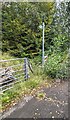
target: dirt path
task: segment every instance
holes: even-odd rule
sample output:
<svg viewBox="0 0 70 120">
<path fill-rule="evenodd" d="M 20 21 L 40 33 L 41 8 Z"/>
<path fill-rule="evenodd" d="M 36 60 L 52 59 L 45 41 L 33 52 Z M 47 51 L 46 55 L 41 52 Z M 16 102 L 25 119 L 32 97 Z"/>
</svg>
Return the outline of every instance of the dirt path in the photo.
<svg viewBox="0 0 70 120">
<path fill-rule="evenodd" d="M 10 113 L 10 111 L 3 115 L 2 117 L 11 118 L 35 118 L 33 119 L 38 118 L 68 118 L 68 82 L 64 82 L 62 83 L 56 83 L 50 88 L 45 88 L 47 87 L 42 88 L 40 92 L 44 93 L 45 95 L 46 96 L 42 99 L 38 99 L 37 97 L 27 96 L 26 97 L 24 101 L 23 99 L 23 101 L 18 104 L 20 105 L 14 106 L 16 107 L 12 109 Z M 39 94 L 38 92 L 37 95 Z"/>
</svg>

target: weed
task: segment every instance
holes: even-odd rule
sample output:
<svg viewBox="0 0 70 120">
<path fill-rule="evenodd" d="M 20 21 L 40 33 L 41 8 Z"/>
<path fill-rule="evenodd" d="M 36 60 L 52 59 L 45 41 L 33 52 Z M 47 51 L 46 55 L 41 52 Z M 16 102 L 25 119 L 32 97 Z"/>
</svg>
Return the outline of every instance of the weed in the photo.
<svg viewBox="0 0 70 120">
<path fill-rule="evenodd" d="M 42 92 L 41 92 L 37 94 L 36 97 L 37 99 L 42 100 L 46 97 L 46 93 Z"/>
</svg>

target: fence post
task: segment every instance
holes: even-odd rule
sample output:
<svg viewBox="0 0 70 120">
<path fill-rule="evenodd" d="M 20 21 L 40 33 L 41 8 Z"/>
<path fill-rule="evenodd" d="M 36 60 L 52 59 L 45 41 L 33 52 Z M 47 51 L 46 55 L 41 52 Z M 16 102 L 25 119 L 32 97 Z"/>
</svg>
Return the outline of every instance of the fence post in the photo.
<svg viewBox="0 0 70 120">
<path fill-rule="evenodd" d="M 27 58 L 24 58 L 24 78 L 26 81 L 29 77 L 28 65 L 28 61 Z"/>
</svg>

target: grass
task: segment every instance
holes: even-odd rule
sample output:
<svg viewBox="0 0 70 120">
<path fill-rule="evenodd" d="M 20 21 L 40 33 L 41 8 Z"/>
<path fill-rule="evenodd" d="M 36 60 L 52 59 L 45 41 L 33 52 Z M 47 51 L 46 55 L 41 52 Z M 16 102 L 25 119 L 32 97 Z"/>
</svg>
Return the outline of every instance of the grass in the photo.
<svg viewBox="0 0 70 120">
<path fill-rule="evenodd" d="M 44 85 L 44 81 L 45 79 L 46 81 L 47 77 L 44 77 L 43 70 L 44 69 L 40 66 L 38 66 L 33 63 L 32 64 L 34 72 L 33 74 L 30 72 L 29 71 L 30 77 L 27 81 L 24 81 L 23 79 L 23 75 L 21 78 L 21 82 L 17 83 L 12 86 L 14 87 L 10 89 L 3 93 L 0 97 L 1 102 L 0 103 L 0 111 L 4 111 L 8 109 L 12 106 L 16 104 L 22 97 L 23 96 L 24 98 L 24 96 L 29 94 L 30 95 L 35 95 L 36 91 L 36 90 L 40 88 L 40 86 Z M 8 55 L 4 54 L 2 57 L 2 59 L 13 59 L 13 57 L 11 57 Z M 44 95 L 44 93 L 40 93 L 38 96 L 38 97 L 43 98 L 44 98 L 45 93 Z M 12 66 L 12 64 L 16 64 L 20 63 L 20 61 L 14 62 L 14 60 L 11 64 Z M 20 65 L 18 69 L 21 69 Z M 10 63 L 7 64 L 9 67 Z M 47 86 L 48 88 L 48 84 L 45 84 Z"/>
<path fill-rule="evenodd" d="M 44 83 L 42 78 L 40 77 L 39 79 L 39 76 L 35 76 L 32 80 L 32 78 L 27 81 L 22 82 L 14 85 L 13 88 L 13 89 L 8 90 L 5 92 L 3 94 L 1 99 L 2 103 L 1 110 L 3 111 L 9 108 L 13 105 L 17 103 L 22 97 L 23 95 L 23 97 L 27 95 L 35 95 L 38 89 L 40 89 L 40 85 L 41 87 Z M 46 96 L 45 95 L 44 93 L 39 93 L 41 94 L 38 94 L 37 98 L 42 99 Z M 47 82 L 47 85 L 46 83 L 44 84 L 48 87 L 49 86 Z"/>
<path fill-rule="evenodd" d="M 0 98 L 1 98 L 2 104 L 2 106 L 0 103 L 0 111 L 3 111 L 7 109 L 13 105 L 15 103 L 21 98 L 23 98 L 21 97 L 27 95 L 25 94 L 30 94 L 31 93 L 31 89 L 32 90 L 38 86 L 41 82 L 43 80 L 39 80 L 41 79 L 37 76 L 36 75 L 34 79 L 32 79 L 32 78 L 26 81 L 22 81 L 14 85 L 13 84 L 13 88 L 8 90 L 5 92 L 3 94 Z"/>
<path fill-rule="evenodd" d="M 13 88 L 13 89 L 8 90 L 5 92 L 3 94 L 1 98 L 2 104 L 1 108 L 0 108 L 2 111 L 7 109 L 8 107 L 12 106 L 12 101 L 16 103 L 21 97 L 22 99 L 22 96 L 24 96 L 28 94 L 31 94 L 31 92 L 34 88 L 35 89 L 41 84 L 42 80 L 40 79 L 41 80 L 35 79 L 30 79 L 30 80 L 19 83 L 14 85 Z M 37 78 L 39 77 L 34 77 Z"/>
</svg>

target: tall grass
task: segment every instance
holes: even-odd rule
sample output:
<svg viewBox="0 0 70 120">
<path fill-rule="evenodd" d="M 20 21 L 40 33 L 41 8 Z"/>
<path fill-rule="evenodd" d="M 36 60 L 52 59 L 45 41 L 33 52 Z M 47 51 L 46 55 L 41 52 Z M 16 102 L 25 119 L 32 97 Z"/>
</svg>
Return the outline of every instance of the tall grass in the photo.
<svg viewBox="0 0 70 120">
<path fill-rule="evenodd" d="M 10 89 L 4 92 L 0 97 L 2 104 L 1 106 L 0 104 L 0 111 L 2 111 L 8 108 L 8 105 L 10 108 L 11 104 L 12 106 L 14 102 L 19 100 L 21 97 L 27 95 L 25 94 L 30 94 L 33 89 L 38 87 L 42 82 L 43 80 L 43 75 L 42 77 L 43 72 L 42 67 L 35 64 L 33 64 L 35 63 L 31 61 L 33 68 L 33 72 L 32 74 L 30 70 L 30 73 L 29 71 L 30 77 L 27 81 L 24 81 L 23 75 L 21 78 L 22 79 L 21 82 L 19 82 L 13 85 L 13 88 Z M 15 64 L 19 64 L 20 63 L 19 59 L 18 61 L 8 62 L 7 64 L 3 65 L 3 67 L 10 66 Z M 0 58 L 5 60 L 8 59 L 12 59 L 14 58 L 6 54 L 5 54 L 1 56 L 3 58 Z M 21 66 L 19 66 L 19 67 L 15 69 L 14 67 L 14 70 L 21 69 Z M 20 62 L 23 63 L 23 61 Z"/>
</svg>

